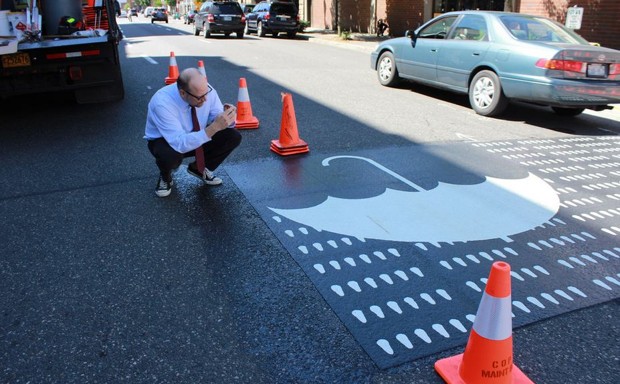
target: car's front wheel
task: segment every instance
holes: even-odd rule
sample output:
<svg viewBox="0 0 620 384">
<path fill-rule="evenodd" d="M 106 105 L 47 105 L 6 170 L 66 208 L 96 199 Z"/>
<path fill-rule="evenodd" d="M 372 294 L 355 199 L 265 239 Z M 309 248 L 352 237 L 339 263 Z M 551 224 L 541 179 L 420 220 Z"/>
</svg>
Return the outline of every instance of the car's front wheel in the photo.
<svg viewBox="0 0 620 384">
<path fill-rule="evenodd" d="M 262 22 L 258 22 L 257 27 L 257 35 L 261 37 L 265 37 L 266 36 L 266 32 L 263 28 Z"/>
<path fill-rule="evenodd" d="M 552 109 L 557 115 L 561 116 L 572 117 L 576 116 L 580 114 L 584 111 L 584 108 L 574 108 L 556 107 L 552 107 Z"/>
<path fill-rule="evenodd" d="M 393 86 L 397 85 L 400 80 L 392 52 L 386 51 L 380 57 L 377 66 L 377 73 L 378 79 L 381 85 L 388 86 Z"/>
<path fill-rule="evenodd" d="M 472 109 L 478 114 L 489 117 L 499 115 L 505 110 L 508 104 L 508 100 L 503 93 L 499 77 L 492 71 L 484 70 L 477 73 L 474 77 L 469 88 L 469 99 Z"/>
<path fill-rule="evenodd" d="M 246 23 L 244 28 L 244 32 L 247 36 L 248 35 L 250 34 L 249 25 L 246 21 Z"/>
<path fill-rule="evenodd" d="M 210 38 L 211 36 L 211 34 L 210 29 L 208 29 L 205 27 L 204 37 L 206 38 Z"/>
<path fill-rule="evenodd" d="M 199 36 L 200 32 L 200 31 L 197 27 L 195 23 L 193 26 L 194 35 L 197 36 Z"/>
</svg>

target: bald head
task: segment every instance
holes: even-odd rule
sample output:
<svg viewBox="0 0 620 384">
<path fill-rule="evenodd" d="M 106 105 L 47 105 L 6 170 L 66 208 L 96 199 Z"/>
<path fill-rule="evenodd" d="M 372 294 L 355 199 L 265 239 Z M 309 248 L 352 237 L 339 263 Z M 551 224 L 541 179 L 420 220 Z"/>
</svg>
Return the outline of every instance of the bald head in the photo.
<svg viewBox="0 0 620 384">
<path fill-rule="evenodd" d="M 197 68 L 188 68 L 181 72 L 177 80 L 177 86 L 181 97 L 191 105 L 199 107 L 205 102 L 209 88 L 207 80 Z"/>
</svg>

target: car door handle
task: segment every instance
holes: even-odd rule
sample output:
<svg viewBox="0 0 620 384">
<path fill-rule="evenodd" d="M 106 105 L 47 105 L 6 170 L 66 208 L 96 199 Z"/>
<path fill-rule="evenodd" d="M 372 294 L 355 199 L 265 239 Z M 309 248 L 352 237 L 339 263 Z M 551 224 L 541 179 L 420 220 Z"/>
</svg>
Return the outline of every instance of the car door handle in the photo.
<svg viewBox="0 0 620 384">
<path fill-rule="evenodd" d="M 480 56 L 480 52 L 473 52 L 473 55 L 476 56 Z"/>
</svg>

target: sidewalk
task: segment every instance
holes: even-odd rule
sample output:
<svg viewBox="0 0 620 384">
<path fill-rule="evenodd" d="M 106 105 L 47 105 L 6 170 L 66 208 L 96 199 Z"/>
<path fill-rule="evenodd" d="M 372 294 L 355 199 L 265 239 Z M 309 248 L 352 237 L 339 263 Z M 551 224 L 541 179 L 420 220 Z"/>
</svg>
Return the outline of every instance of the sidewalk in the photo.
<svg viewBox="0 0 620 384">
<path fill-rule="evenodd" d="M 353 33 L 349 34 L 348 38 L 338 35 L 336 31 L 306 28 L 304 32 L 297 35 L 300 37 L 306 39 L 310 42 L 337 46 L 369 53 L 373 51 L 378 43 L 379 43 L 390 38 L 389 36 L 377 36 L 373 34 Z"/>
</svg>

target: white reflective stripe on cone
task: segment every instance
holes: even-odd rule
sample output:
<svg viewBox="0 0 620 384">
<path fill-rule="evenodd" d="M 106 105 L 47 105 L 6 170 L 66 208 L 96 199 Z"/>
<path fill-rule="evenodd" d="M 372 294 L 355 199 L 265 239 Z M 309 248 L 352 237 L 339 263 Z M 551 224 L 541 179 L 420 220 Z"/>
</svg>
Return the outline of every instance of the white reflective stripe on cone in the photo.
<svg viewBox="0 0 620 384">
<path fill-rule="evenodd" d="M 238 102 L 250 102 L 249 95 L 247 88 L 243 87 L 245 88 L 239 88 L 238 95 Z"/>
<path fill-rule="evenodd" d="M 504 340 L 508 338 L 512 335 L 512 323 L 511 296 L 503 298 L 497 298 L 489 295 L 485 292 L 482 297 L 474 322 L 473 327 L 477 334 L 489 340 Z"/>
</svg>

